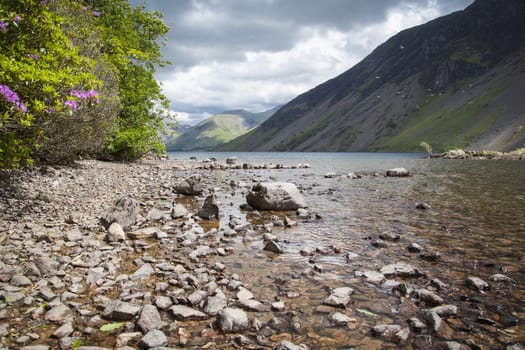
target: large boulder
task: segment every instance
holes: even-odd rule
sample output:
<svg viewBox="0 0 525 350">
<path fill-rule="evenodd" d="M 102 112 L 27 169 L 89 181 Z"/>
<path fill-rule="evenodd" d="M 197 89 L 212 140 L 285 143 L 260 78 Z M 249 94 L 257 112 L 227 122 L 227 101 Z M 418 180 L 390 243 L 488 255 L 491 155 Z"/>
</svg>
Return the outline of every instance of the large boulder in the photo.
<svg viewBox="0 0 525 350">
<path fill-rule="evenodd" d="M 258 210 L 268 210 L 287 211 L 296 210 L 300 208 L 306 207 L 306 203 L 303 197 L 295 185 L 291 183 L 279 182 L 267 182 L 265 183 L 259 183 L 253 187 L 246 197 L 247 203 L 252 207 Z"/>
<path fill-rule="evenodd" d="M 101 215 L 100 220 L 101 224 L 107 229 L 109 228 L 111 224 L 115 222 L 121 225 L 122 229 L 126 229 L 133 225 L 136 222 L 139 209 L 139 204 L 133 199 L 129 197 L 125 196 L 120 198 L 115 202 L 113 207 L 107 212 Z"/>
<path fill-rule="evenodd" d="M 195 174 L 189 177 L 178 182 L 174 187 L 175 192 L 186 195 L 200 195 L 203 191 L 201 180 L 201 175 Z"/>
</svg>

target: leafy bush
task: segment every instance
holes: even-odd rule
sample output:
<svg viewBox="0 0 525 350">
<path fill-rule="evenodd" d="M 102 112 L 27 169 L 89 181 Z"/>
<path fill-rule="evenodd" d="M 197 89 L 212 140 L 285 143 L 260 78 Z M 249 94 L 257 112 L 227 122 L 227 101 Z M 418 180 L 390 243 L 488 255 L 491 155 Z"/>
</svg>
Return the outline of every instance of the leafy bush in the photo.
<svg viewBox="0 0 525 350">
<path fill-rule="evenodd" d="M 154 110 L 157 105 L 167 107 L 167 101 L 153 77 L 155 67 L 167 63 L 161 60 L 160 47 L 156 41 L 167 33 L 168 28 L 162 21 L 162 15 L 157 12 L 145 12 L 143 7 L 132 8 L 125 0 L 92 0 L 88 1 L 60 0 L 0 0 L 0 168 L 14 168 L 30 165 L 34 162 L 68 162 L 81 156 L 100 156 L 118 159 L 135 159 L 152 150 L 163 152 L 158 133 L 162 126 L 162 115 Z"/>
</svg>

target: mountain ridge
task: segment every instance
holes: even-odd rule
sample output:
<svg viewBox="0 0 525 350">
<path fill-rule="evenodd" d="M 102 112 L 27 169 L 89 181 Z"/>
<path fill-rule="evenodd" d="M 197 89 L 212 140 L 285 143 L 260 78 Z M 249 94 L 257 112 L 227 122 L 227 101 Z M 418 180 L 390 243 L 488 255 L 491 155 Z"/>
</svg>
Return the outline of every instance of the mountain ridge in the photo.
<svg viewBox="0 0 525 350">
<path fill-rule="evenodd" d="M 477 0 L 465 9 L 400 32 L 379 46 L 360 62 L 345 72 L 298 96 L 285 105 L 257 128 L 223 146 L 222 150 L 292 151 L 415 151 L 423 140 L 435 145 L 435 149 L 459 147 L 487 147 L 498 150 L 508 150 L 525 144 L 525 132 L 519 127 L 525 124 L 525 101 L 518 96 L 525 88 L 525 21 L 521 21 L 525 13 L 525 2 L 518 0 Z"/>
</svg>

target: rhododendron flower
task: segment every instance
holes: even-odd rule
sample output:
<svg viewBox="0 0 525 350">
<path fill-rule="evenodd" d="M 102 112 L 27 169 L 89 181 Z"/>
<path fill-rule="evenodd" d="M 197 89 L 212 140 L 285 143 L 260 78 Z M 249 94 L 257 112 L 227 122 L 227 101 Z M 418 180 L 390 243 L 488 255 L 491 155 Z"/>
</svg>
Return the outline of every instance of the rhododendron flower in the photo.
<svg viewBox="0 0 525 350">
<path fill-rule="evenodd" d="M 14 23 L 19 23 L 21 21 L 21 17 L 20 15 L 16 15 L 13 20 Z"/>
<path fill-rule="evenodd" d="M 66 100 L 64 103 L 66 106 L 67 107 L 73 110 L 76 110 L 78 108 L 78 104 L 77 101 L 71 100 Z"/>
<path fill-rule="evenodd" d="M 0 31 L 4 32 L 5 33 L 7 29 L 6 28 L 6 24 L 2 21 L 0 19 Z"/>
</svg>

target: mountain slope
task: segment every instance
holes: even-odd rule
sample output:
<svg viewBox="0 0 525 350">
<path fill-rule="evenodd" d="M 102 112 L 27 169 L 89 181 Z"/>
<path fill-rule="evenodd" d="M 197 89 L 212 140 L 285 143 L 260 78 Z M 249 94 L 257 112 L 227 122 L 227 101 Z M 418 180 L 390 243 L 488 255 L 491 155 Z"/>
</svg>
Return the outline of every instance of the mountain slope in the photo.
<svg viewBox="0 0 525 350">
<path fill-rule="evenodd" d="M 525 102 L 521 95 L 525 88 L 525 1 L 519 0 L 478 0 L 465 9 L 399 33 L 377 48 L 366 58 L 351 69 L 292 100 L 256 129 L 225 145 L 224 150 L 238 149 L 264 151 L 368 151 L 372 150 L 409 151 L 417 150 L 420 142 L 424 139 L 437 150 L 454 147 L 470 147 L 506 150 L 522 146 L 525 142 Z"/>
<path fill-rule="evenodd" d="M 275 112 L 276 108 L 259 113 L 253 113 L 243 110 L 236 110 L 226 111 L 220 114 L 215 115 L 180 133 L 166 143 L 166 147 L 168 151 L 212 150 L 216 148 L 255 127 L 264 121 Z"/>
</svg>

